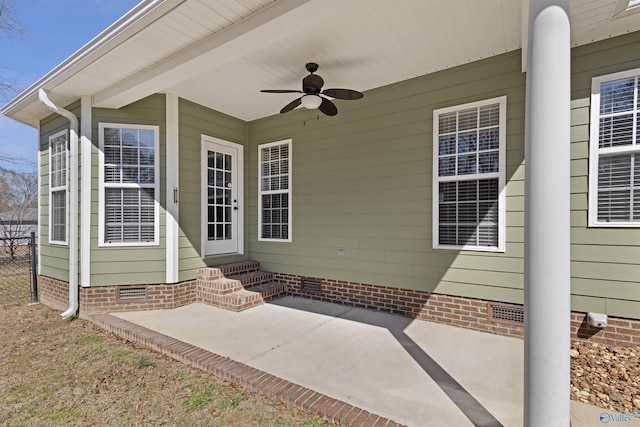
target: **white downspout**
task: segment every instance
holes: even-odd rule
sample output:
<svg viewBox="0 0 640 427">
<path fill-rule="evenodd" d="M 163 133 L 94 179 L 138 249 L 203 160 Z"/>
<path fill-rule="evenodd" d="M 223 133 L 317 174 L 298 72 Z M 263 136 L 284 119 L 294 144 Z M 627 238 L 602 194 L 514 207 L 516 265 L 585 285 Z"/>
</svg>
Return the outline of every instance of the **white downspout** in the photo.
<svg viewBox="0 0 640 427">
<path fill-rule="evenodd" d="M 78 146 L 79 140 L 78 136 L 79 124 L 77 117 L 71 112 L 54 104 L 48 97 L 46 93 L 43 89 L 39 89 L 39 100 L 52 111 L 68 119 L 70 123 L 70 143 L 69 188 L 69 308 L 60 315 L 64 319 L 73 316 L 77 313 L 79 305 L 78 286 L 78 196 Z"/>
</svg>

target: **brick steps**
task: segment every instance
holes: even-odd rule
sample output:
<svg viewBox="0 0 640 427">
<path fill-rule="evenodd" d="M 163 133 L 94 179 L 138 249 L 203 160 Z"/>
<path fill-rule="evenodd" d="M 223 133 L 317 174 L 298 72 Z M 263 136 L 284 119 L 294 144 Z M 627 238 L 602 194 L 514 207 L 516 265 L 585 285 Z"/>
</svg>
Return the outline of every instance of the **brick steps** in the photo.
<svg viewBox="0 0 640 427">
<path fill-rule="evenodd" d="M 196 284 L 196 301 L 202 303 L 237 312 L 259 305 L 287 294 L 287 285 L 273 279 L 273 274 L 261 271 L 259 263 L 254 261 L 247 261 L 238 263 L 228 264 L 215 267 L 207 267 L 199 269 Z"/>
</svg>

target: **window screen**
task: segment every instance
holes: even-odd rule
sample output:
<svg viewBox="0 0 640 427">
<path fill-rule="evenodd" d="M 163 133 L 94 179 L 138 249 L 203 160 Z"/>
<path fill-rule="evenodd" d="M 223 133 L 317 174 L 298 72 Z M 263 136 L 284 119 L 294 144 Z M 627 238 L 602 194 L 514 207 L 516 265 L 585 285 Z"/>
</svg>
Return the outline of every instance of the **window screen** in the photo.
<svg viewBox="0 0 640 427">
<path fill-rule="evenodd" d="M 638 122 L 640 118 L 638 82 L 640 75 L 640 69 L 614 75 L 595 78 L 593 83 L 592 112 L 590 191 L 590 225 L 621 226 L 640 225 L 640 144 L 640 129 Z"/>
<path fill-rule="evenodd" d="M 434 247 L 500 250 L 502 246 L 504 227 L 501 213 L 504 208 L 501 196 L 504 179 L 503 161 L 505 146 L 504 138 L 506 98 L 502 97 L 482 102 L 447 108 L 434 111 Z"/>
<path fill-rule="evenodd" d="M 103 244 L 157 244 L 158 213 L 156 200 L 158 195 L 158 155 L 158 128 L 150 126 L 112 125 L 101 124 L 100 130 L 102 157 L 101 167 L 102 185 L 102 218 Z"/>
<path fill-rule="evenodd" d="M 50 192 L 50 214 L 49 241 L 55 243 L 67 243 L 67 186 L 68 134 L 66 130 L 49 137 L 49 144 Z"/>
<path fill-rule="evenodd" d="M 259 240 L 291 241 L 291 193 L 290 188 L 291 178 L 291 141 L 286 141 L 262 145 L 259 148 L 259 209 L 260 215 Z"/>
</svg>

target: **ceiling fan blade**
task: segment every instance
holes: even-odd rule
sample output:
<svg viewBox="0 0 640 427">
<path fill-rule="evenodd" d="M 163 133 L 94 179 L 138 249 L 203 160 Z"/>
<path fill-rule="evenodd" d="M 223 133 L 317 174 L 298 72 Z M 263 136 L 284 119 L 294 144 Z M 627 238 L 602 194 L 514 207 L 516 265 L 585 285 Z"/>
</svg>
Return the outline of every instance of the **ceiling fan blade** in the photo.
<svg viewBox="0 0 640 427">
<path fill-rule="evenodd" d="M 335 88 L 331 89 L 322 90 L 322 94 L 333 98 L 345 100 L 354 100 L 363 98 L 364 95 L 360 92 L 354 90 L 346 89 Z"/>
<path fill-rule="evenodd" d="M 266 93 L 303 93 L 302 91 L 298 90 L 261 90 L 261 92 Z"/>
<path fill-rule="evenodd" d="M 319 105 L 319 110 L 325 114 L 329 116 L 335 116 L 338 112 L 337 107 L 329 100 L 323 97 L 322 96 L 322 101 L 320 107 Z"/>
<path fill-rule="evenodd" d="M 281 109 L 280 113 L 284 113 L 288 112 L 292 110 L 298 106 L 301 105 L 301 98 L 298 98 L 285 106 L 285 107 Z"/>
</svg>

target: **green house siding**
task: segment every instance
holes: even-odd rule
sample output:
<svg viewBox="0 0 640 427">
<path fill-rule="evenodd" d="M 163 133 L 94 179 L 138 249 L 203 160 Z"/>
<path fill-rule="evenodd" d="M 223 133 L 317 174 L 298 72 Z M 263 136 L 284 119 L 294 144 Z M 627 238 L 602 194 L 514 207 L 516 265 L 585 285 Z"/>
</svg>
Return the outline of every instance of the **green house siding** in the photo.
<svg viewBox="0 0 640 427">
<path fill-rule="evenodd" d="M 600 228 L 587 226 L 588 192 L 588 169 L 591 81 L 593 77 L 636 68 L 640 68 L 640 58 L 637 53 L 640 48 L 640 32 L 572 49 L 572 98 L 571 161 L 572 191 L 571 198 L 572 238 L 572 306 L 574 310 L 604 312 L 610 315 L 635 318 L 640 317 L 640 230 L 636 228 Z"/>
<path fill-rule="evenodd" d="M 201 138 L 203 134 L 246 146 L 247 136 L 247 123 L 240 120 L 185 100 L 181 99 L 179 103 L 179 167 L 180 171 L 179 184 L 180 193 L 179 214 L 180 227 L 179 232 L 179 281 L 188 280 L 195 278 L 197 269 L 206 265 L 201 256 L 201 210 Z M 206 264 L 216 264 L 249 259 L 246 255 L 238 255 L 206 259 Z M 245 183 L 247 168 L 245 165 Z"/>
<path fill-rule="evenodd" d="M 250 256 L 273 271 L 408 288 L 510 302 L 522 302 L 524 242 L 524 153 L 525 77 L 521 72 L 519 51 L 370 91 L 361 102 L 337 102 L 341 113 L 333 119 L 304 110 L 252 122 L 249 129 L 250 164 L 257 163 L 257 144 L 293 138 L 293 243 L 257 242 L 257 168 L 250 169 L 248 190 L 252 210 L 249 216 Z M 432 113 L 434 109 L 507 94 L 506 253 L 489 253 L 432 249 Z M 572 309 L 580 311 L 597 311 L 616 316 L 638 318 L 640 311 L 639 229 L 591 228 L 587 226 L 588 192 L 588 161 L 591 79 L 596 76 L 640 67 L 637 51 L 640 46 L 640 34 L 636 33 L 572 49 L 571 171 Z M 344 249 L 344 256 L 337 256 L 338 249 Z"/>
<path fill-rule="evenodd" d="M 166 196 L 165 191 L 166 173 L 164 165 L 166 164 L 166 130 L 165 95 L 154 95 L 117 110 L 96 108 L 92 110 L 93 137 L 92 174 L 92 206 L 91 229 L 91 271 L 90 282 L 91 286 L 134 284 L 165 283 L 166 279 L 166 216 L 165 212 Z M 158 246 L 108 247 L 99 246 L 98 238 L 99 184 L 98 171 L 99 123 L 150 125 L 159 126 L 160 155 L 160 216 L 160 238 Z"/>
<path fill-rule="evenodd" d="M 361 101 L 336 101 L 340 113 L 331 119 L 314 111 L 299 110 L 283 115 L 252 122 L 249 127 L 249 164 L 257 165 L 258 144 L 292 138 L 293 241 L 289 243 L 257 241 L 257 167 L 250 166 L 247 185 L 251 211 L 248 219 L 249 251 L 251 258 L 260 261 L 265 269 L 285 273 L 383 285 L 505 301 L 521 302 L 523 274 L 523 180 L 525 76 L 521 73 L 520 52 L 513 52 L 482 61 L 369 91 Z M 432 110 L 507 95 L 507 221 L 505 253 L 493 253 L 432 249 Z M 339 248 L 345 251 L 343 256 L 338 255 Z"/>
<path fill-rule="evenodd" d="M 38 239 L 40 259 L 40 274 L 64 281 L 69 281 L 69 246 L 62 244 L 49 244 L 50 232 L 49 227 L 50 223 L 49 212 L 49 186 L 50 182 L 49 171 L 49 136 L 64 130 L 69 131 L 69 121 L 60 115 L 52 114 L 41 121 L 39 132 L 39 153 L 40 167 L 39 171 L 40 179 L 40 230 Z M 75 102 L 65 108 L 79 116 L 80 112 L 80 102 Z M 67 192 L 67 200 L 70 193 Z"/>
<path fill-rule="evenodd" d="M 512 52 L 369 91 L 362 101 L 335 101 L 340 112 L 335 118 L 302 109 L 248 123 L 185 100 L 179 100 L 179 281 L 192 280 L 199 267 L 249 259 L 259 260 L 265 270 L 290 274 L 414 289 L 451 295 L 519 303 L 523 302 L 524 240 L 524 175 L 525 75 L 521 71 L 521 52 Z M 91 267 L 91 286 L 166 282 L 166 169 L 166 107 L 164 95 L 155 95 L 118 110 L 93 109 Z M 506 249 L 503 253 L 439 249 L 432 248 L 433 110 L 506 95 L 507 99 L 506 148 Z M 580 311 L 600 311 L 616 316 L 638 318 L 640 314 L 640 228 L 591 228 L 587 225 L 590 99 L 592 77 L 640 67 L 640 32 L 572 49 L 571 103 L 571 177 L 572 309 Z M 98 242 L 98 126 L 99 122 L 160 125 L 160 246 L 147 247 L 99 247 Z M 201 259 L 201 163 L 200 152 L 202 134 L 244 145 L 245 254 Z M 292 139 L 292 243 L 258 241 L 258 145 L 288 139 Z M 53 115 L 42 121 L 40 130 L 41 190 L 41 274 L 68 281 L 68 246 L 48 245 L 48 136 L 69 126 L 65 119 Z M 70 107 L 79 114 L 79 101 Z"/>
</svg>

